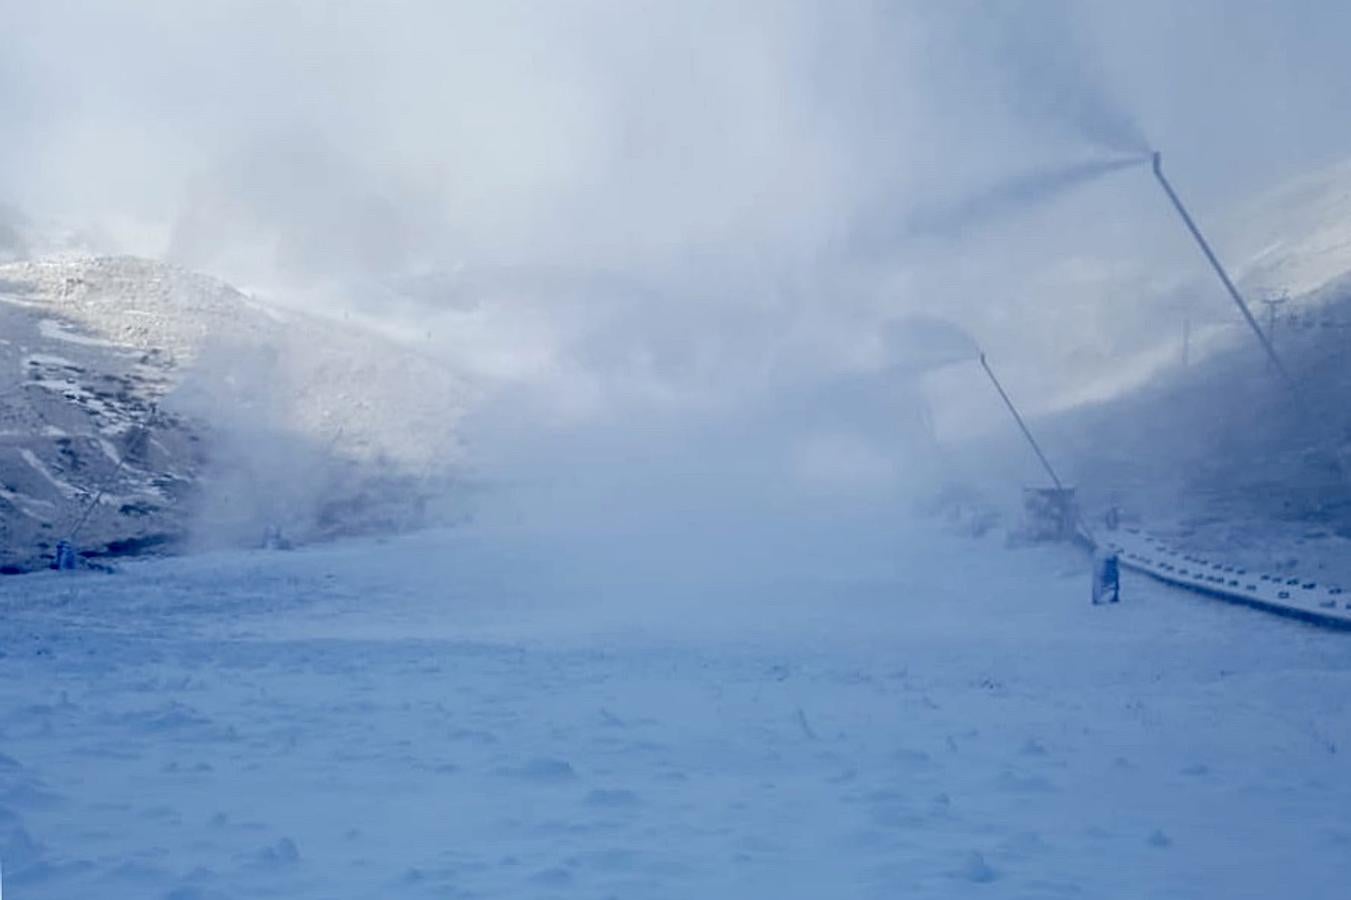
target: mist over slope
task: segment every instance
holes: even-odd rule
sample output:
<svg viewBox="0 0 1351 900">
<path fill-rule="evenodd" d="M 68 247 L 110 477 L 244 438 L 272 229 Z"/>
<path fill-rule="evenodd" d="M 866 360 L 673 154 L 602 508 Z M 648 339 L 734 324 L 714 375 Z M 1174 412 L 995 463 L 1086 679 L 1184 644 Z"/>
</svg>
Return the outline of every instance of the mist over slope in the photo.
<svg viewBox="0 0 1351 900">
<path fill-rule="evenodd" d="M 1076 409 L 1137 391 L 1169 369 L 1180 311 L 1192 317 L 1197 366 L 1231 315 L 1141 166 L 1105 173 L 1158 145 L 1199 211 L 1345 151 L 1348 119 L 1326 113 L 1340 102 L 1335 36 L 1348 15 L 1222 4 L 1035 2 L 995 11 L 976 3 L 839 6 L 822 3 L 497 5 L 492 9 L 413 1 L 393 13 L 373 5 L 279 2 L 265 18 L 240 5 L 197 17 L 164 0 L 74 15 L 58 0 L 17 9 L 0 102 L 21 137 L 1 148 L 0 195 L 27 211 L 88 226 L 89 246 L 171 260 L 303 309 L 352 318 L 465 372 L 484 397 L 471 424 L 480 455 L 503 481 L 617 472 L 663 487 L 698 469 L 690 486 L 720 500 L 749 483 L 801 497 L 911 496 L 960 477 L 942 445 L 1003 427 L 978 378 L 907 372 L 878 338 L 891 322 L 922 314 L 950 321 L 977 338 L 1032 413 Z M 425 390 L 417 373 L 286 368 L 307 355 L 289 347 L 273 361 L 251 335 L 221 331 L 172 393 L 189 411 L 212 405 L 213 384 L 231 383 L 248 408 L 229 429 L 232 459 L 267 458 L 269 489 L 242 464 L 229 477 L 261 489 L 214 492 L 218 520 L 250 520 L 228 497 L 283 498 L 318 469 L 304 452 L 275 448 L 274 434 L 302 434 L 305 445 L 416 470 L 444 453 L 445 435 L 375 440 L 463 407 L 456 401 L 400 409 Z M 1338 271 L 1334 253 L 1296 278 L 1281 240 L 1314 245 L 1289 229 L 1233 255 L 1259 259 L 1273 282 L 1324 282 Z M 41 244 L 13 211 L 0 215 L 0 259 L 35 255 Z M 342 402 L 343 378 L 379 385 L 379 403 Z"/>
<path fill-rule="evenodd" d="M 8 484 L 14 553 L 36 560 L 101 490 L 86 528 L 91 546 L 118 549 L 163 541 L 252 542 L 271 525 L 298 539 L 419 523 L 448 480 L 473 468 L 520 516 L 561 529 L 612 518 L 655 528 L 709 516 L 739 516 L 750 529 L 759 515 L 855 516 L 861 507 L 926 508 L 950 494 L 1012 500 L 1019 479 L 1038 477 L 1016 446 L 1002 463 L 981 434 L 1005 441 L 1004 415 L 979 377 L 955 383 L 950 370 L 979 350 L 957 324 L 870 302 L 847 283 L 835 287 L 857 314 L 823 320 L 813 304 L 781 296 L 726 304 L 614 272 L 531 266 L 422 268 L 379 285 L 382 313 L 347 325 L 261 304 L 219 282 L 146 260 L 67 253 L 0 268 L 5 314 L 15 318 L 14 359 Z M 1101 269 L 1122 275 L 1106 297 L 1091 293 L 1107 276 L 1097 274 L 1080 306 L 1060 313 L 1099 318 L 1103 341 L 1083 340 L 1077 377 L 1061 378 L 1048 390 L 1013 371 L 1017 399 L 1044 416 L 1054 454 L 1093 505 L 1124 501 L 1159 520 L 1228 513 L 1350 527 L 1351 499 L 1340 468 L 1347 453 L 1343 341 L 1351 257 L 1351 170 L 1344 163 L 1303 177 L 1214 217 L 1216 244 L 1254 303 L 1280 289 L 1293 295 L 1277 323 L 1277 341 L 1301 385 L 1297 405 L 1271 376 L 1241 322 L 1193 251 L 1173 267 Z M 942 427 L 955 414 L 982 423 L 970 448 Z M 121 449 L 144 431 L 154 458 L 140 466 Z M 1182 250 L 1191 251 L 1179 223 L 1166 222 Z M 1182 366 L 1182 319 L 1188 320 L 1188 366 Z"/>
<path fill-rule="evenodd" d="M 460 380 L 443 366 L 363 330 L 262 306 L 219 281 L 147 259 L 76 256 L 0 265 L 0 314 L 4 320 L 2 414 L 6 423 L 0 470 L 4 485 L 5 566 L 41 565 L 57 540 L 73 536 L 86 553 L 114 555 L 154 546 L 252 542 L 277 529 L 290 540 L 415 524 L 425 520 L 463 456 L 456 426 L 467 399 Z"/>
</svg>

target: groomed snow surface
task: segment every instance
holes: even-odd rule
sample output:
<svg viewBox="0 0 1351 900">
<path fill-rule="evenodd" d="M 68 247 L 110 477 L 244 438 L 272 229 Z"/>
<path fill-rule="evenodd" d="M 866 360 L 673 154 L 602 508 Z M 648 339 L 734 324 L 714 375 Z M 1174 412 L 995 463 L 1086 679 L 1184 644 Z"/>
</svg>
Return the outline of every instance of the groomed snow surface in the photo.
<svg viewBox="0 0 1351 900">
<path fill-rule="evenodd" d="M 764 897 L 1335 898 L 1351 891 L 1351 638 L 1183 593 L 1127 572 L 1119 607 L 1090 607 L 1087 561 L 1069 548 L 1006 549 L 998 542 L 941 537 L 918 526 L 865 528 L 833 541 L 831 529 L 786 531 L 747 546 L 733 529 L 631 544 L 603 533 L 552 539 L 479 527 L 287 552 L 245 552 L 128 564 L 119 575 L 45 573 L 0 581 L 0 853 L 8 898 Z"/>
</svg>

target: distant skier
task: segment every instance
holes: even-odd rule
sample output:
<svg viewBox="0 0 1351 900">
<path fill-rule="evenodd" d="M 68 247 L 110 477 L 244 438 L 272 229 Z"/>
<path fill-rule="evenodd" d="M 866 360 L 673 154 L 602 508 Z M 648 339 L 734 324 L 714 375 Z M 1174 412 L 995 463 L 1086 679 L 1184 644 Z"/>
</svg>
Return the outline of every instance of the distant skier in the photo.
<svg viewBox="0 0 1351 900">
<path fill-rule="evenodd" d="M 51 568 L 56 570 L 67 571 L 72 571 L 78 568 L 78 559 L 74 545 L 71 541 L 62 539 L 58 542 Z"/>
<path fill-rule="evenodd" d="M 1096 605 L 1119 602 L 1119 556 L 1113 551 L 1098 551 L 1094 556 L 1092 595 L 1092 603 Z"/>
</svg>

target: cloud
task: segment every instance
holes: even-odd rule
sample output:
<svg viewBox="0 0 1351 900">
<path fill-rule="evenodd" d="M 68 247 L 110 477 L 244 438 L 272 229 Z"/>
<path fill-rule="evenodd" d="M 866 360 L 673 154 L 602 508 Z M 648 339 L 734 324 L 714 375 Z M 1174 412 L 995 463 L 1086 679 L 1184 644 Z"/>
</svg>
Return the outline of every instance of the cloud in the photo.
<svg viewBox="0 0 1351 900">
<path fill-rule="evenodd" d="M 935 42 L 950 54 L 945 82 L 956 95 L 986 93 L 1015 115 L 1084 142 L 1095 148 L 1119 154 L 1143 155 L 1152 148 L 1127 100 L 1116 90 L 1099 59 L 1101 35 L 1092 28 L 1093 13 L 1087 5 L 1066 0 L 1043 0 L 1014 4 L 994 4 L 968 0 L 932 6 L 926 21 Z"/>
<path fill-rule="evenodd" d="M 10 136 L 0 148 L 0 201 L 106 235 L 99 247 L 166 256 L 287 302 L 338 309 L 427 344 L 483 378 L 532 395 L 541 409 L 600 416 L 654 404 L 693 411 L 754 402 L 767 391 L 868 368 L 886 322 L 923 313 L 955 323 L 998 351 L 1003 366 L 1043 369 L 1049 382 L 1079 375 L 1072 351 L 1101 334 L 1155 328 L 1139 306 L 1086 302 L 1132 271 L 1166 271 L 1183 247 L 1148 185 L 1093 177 L 1149 131 L 1196 209 L 1251 183 L 1338 153 L 1351 142 L 1338 94 L 1347 69 L 1334 37 L 1350 15 L 1332 4 L 1291 7 L 1169 2 L 838 4 L 809 0 L 440 3 L 295 0 L 82 0 L 13 4 L 0 53 L 0 104 Z"/>
</svg>

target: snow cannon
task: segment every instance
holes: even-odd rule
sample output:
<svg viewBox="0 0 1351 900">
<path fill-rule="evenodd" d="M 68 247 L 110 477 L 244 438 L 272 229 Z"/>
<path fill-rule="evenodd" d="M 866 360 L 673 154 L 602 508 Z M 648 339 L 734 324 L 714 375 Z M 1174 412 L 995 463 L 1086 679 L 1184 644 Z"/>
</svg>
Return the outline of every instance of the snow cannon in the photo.
<svg viewBox="0 0 1351 900">
<path fill-rule="evenodd" d="M 1075 487 L 1023 487 L 1023 518 L 1016 536 L 1019 540 L 1036 543 L 1045 542 L 1072 542 L 1078 538 L 1080 516 L 1078 508 L 1077 493 Z"/>
<path fill-rule="evenodd" d="M 1293 387 L 1293 380 L 1277 354 L 1268 336 L 1263 332 L 1242 295 L 1217 257 L 1163 172 L 1161 152 L 1154 151 L 1151 157 L 1153 174 L 1219 279 L 1259 342 L 1275 369 L 1289 386 Z"/>
<path fill-rule="evenodd" d="M 1016 407 L 989 365 L 984 352 L 979 354 L 979 361 L 997 392 L 1030 446 L 1053 483 L 1056 489 L 1064 491 L 1065 487 L 1050 464 Z"/>
<path fill-rule="evenodd" d="M 1055 471 L 1024 420 L 987 361 L 985 354 L 981 353 L 979 357 L 980 364 L 1032 450 L 1052 482 L 1052 487 L 1025 487 L 1023 493 L 1023 521 L 1016 535 L 1018 539 L 1035 542 L 1052 541 L 1085 541 L 1092 545 L 1093 540 L 1079 513 L 1075 488 L 1064 484 Z"/>
</svg>

